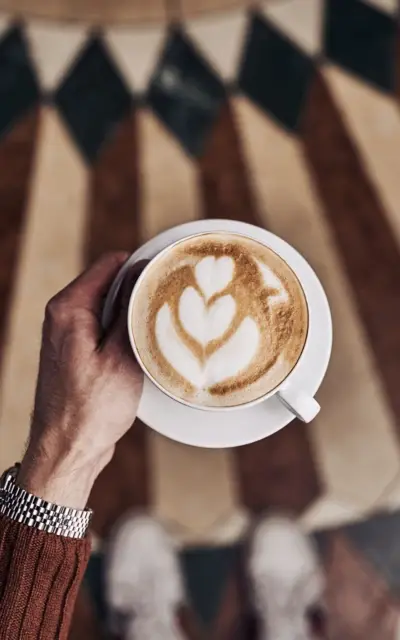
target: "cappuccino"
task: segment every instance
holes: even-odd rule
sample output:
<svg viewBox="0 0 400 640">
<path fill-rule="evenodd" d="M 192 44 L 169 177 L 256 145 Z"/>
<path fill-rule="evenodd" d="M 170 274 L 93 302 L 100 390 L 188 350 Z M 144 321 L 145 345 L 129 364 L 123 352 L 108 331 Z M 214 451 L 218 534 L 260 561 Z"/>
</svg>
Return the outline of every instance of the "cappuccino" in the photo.
<svg viewBox="0 0 400 640">
<path fill-rule="evenodd" d="M 179 242 L 164 252 L 150 264 L 136 286 L 131 306 L 130 322 L 134 344 L 140 359 L 149 376 L 163 389 L 176 398 L 201 407 L 230 407 L 248 403 L 264 396 L 272 391 L 285 379 L 295 366 L 303 350 L 308 330 L 308 311 L 304 293 L 296 276 L 288 265 L 272 250 L 256 241 L 240 235 L 223 233 L 205 233 Z"/>
</svg>

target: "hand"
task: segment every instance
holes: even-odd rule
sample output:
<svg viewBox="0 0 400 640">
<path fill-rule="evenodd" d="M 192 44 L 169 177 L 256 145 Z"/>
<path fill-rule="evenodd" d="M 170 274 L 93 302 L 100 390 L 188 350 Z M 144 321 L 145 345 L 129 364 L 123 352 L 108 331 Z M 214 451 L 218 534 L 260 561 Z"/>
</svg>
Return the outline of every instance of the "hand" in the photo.
<svg viewBox="0 0 400 640">
<path fill-rule="evenodd" d="M 119 316 L 110 331 L 104 336 L 100 323 L 101 306 L 107 291 L 127 256 L 123 253 L 113 253 L 105 256 L 47 303 L 44 321 L 39 371 L 29 444 L 16 482 L 27 490 L 48 501 L 76 508 L 84 508 L 95 479 L 112 457 L 116 443 L 130 427 L 135 419 L 142 390 L 143 378 L 141 370 L 134 358 L 129 342 L 126 324 L 127 303 L 121 305 Z"/>
</svg>

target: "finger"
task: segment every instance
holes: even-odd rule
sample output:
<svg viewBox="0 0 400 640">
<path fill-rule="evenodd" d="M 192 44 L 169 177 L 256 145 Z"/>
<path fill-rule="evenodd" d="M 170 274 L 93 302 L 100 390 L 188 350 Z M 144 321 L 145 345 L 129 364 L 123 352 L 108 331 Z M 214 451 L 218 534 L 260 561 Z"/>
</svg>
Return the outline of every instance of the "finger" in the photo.
<svg viewBox="0 0 400 640">
<path fill-rule="evenodd" d="M 142 260 L 134 265 L 128 272 L 125 277 L 115 304 L 116 314 L 105 339 L 106 343 L 118 344 L 121 349 L 130 348 L 129 338 L 127 326 L 128 318 L 128 308 L 132 292 L 137 280 L 144 268 L 148 264 L 148 260 Z"/>
<path fill-rule="evenodd" d="M 96 316 L 99 315 L 105 296 L 117 274 L 120 269 L 129 256 L 128 252 L 113 252 L 105 254 L 101 257 L 89 268 L 68 285 L 59 295 L 67 301 L 76 309 L 85 309 L 91 312 Z"/>
</svg>

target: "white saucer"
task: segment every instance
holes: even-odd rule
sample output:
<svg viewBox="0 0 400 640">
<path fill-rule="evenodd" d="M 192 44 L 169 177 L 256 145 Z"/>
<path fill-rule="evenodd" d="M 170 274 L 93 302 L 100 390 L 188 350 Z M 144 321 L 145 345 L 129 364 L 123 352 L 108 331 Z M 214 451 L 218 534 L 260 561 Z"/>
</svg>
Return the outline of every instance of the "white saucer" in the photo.
<svg viewBox="0 0 400 640">
<path fill-rule="evenodd" d="M 266 230 L 244 223 L 226 220 L 200 220 L 172 228 L 149 241 L 135 252 L 121 270 L 109 291 L 102 316 L 103 326 L 107 326 L 111 318 L 113 304 L 126 271 L 134 263 L 140 260 L 153 258 L 157 253 L 172 243 L 194 234 L 203 232 L 222 231 L 241 233 L 267 245 L 281 255 L 298 276 L 305 291 L 309 308 L 309 336 L 301 358 L 290 381 L 312 395 L 316 393 L 324 377 L 330 358 L 332 342 L 332 322 L 327 298 L 320 282 L 311 267 L 297 251 L 284 241 Z M 163 393 L 145 377 L 144 389 L 137 416 L 145 423 L 163 435 L 188 445 L 209 448 L 235 447 L 257 441 L 275 433 L 294 419 L 293 414 L 283 406 L 275 396 L 250 408 L 224 412 L 203 411 L 188 407 L 173 400 Z"/>
</svg>

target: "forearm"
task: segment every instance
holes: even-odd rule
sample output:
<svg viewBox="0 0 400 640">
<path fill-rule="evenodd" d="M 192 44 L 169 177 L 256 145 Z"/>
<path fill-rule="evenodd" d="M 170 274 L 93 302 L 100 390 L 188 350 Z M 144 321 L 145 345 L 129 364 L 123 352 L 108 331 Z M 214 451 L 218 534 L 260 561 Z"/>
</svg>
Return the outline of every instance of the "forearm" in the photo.
<svg viewBox="0 0 400 640">
<path fill-rule="evenodd" d="M 20 638 L 24 640 L 63 640 L 67 638 L 73 610 L 79 587 L 83 577 L 90 553 L 90 540 L 86 538 L 81 540 L 70 539 L 43 532 L 0 516 L 0 640 L 16 640 Z"/>
<path fill-rule="evenodd" d="M 66 639 L 77 594 L 90 554 L 90 538 L 76 539 L 45 532 L 33 527 L 13 521 L 5 516 L 0 516 L 0 640 L 45 640 Z M 96 472 L 90 465 L 78 465 L 79 458 L 75 456 L 47 456 L 41 447 L 35 450 L 28 448 L 15 482 L 30 493 L 47 501 L 61 506 L 84 509 Z"/>
</svg>

